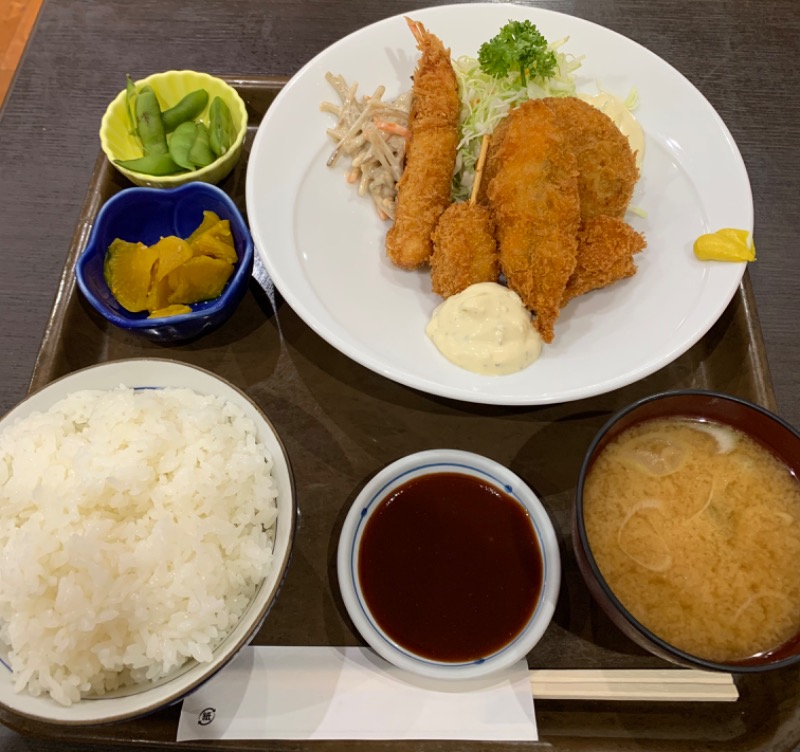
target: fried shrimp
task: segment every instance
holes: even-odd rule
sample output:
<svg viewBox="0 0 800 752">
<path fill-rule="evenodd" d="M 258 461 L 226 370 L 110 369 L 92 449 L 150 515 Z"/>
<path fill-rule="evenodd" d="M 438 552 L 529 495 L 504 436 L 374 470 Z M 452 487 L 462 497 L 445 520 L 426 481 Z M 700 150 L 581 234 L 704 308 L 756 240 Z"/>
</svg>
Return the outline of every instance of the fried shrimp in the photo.
<svg viewBox="0 0 800 752">
<path fill-rule="evenodd" d="M 575 268 L 580 211 L 576 157 L 559 129 L 554 112 L 541 100 L 530 100 L 511 111 L 507 117 L 502 139 L 494 154 L 493 176 L 488 184 L 487 197 L 496 222 L 502 270 L 510 288 L 519 294 L 526 306 L 536 314 L 535 325 L 545 342 L 551 342 L 566 286 Z"/>
<path fill-rule="evenodd" d="M 622 218 L 631 199 L 639 174 L 635 159 L 628 140 L 610 118 L 594 106 L 574 97 L 542 99 L 555 114 L 560 128 L 577 159 L 582 220 L 603 216 Z"/>
<path fill-rule="evenodd" d="M 582 225 L 578 237 L 577 265 L 567 284 L 562 301 L 562 306 L 573 298 L 635 274 L 637 269 L 632 256 L 644 249 L 646 244 L 644 236 L 634 230 L 625 222 L 617 218 L 605 216 L 600 216 L 588 220 Z"/>
<path fill-rule="evenodd" d="M 456 156 L 460 103 L 456 78 L 451 62 L 449 51 L 436 36 L 428 32 L 422 24 L 406 19 L 416 39 L 421 56 L 414 73 L 411 110 L 409 121 L 410 140 L 407 146 L 404 171 L 397 187 L 398 191 L 395 220 L 386 237 L 386 252 L 391 261 L 399 267 L 410 269 L 416 268 L 428 262 L 432 252 L 432 233 L 440 216 L 449 205 L 452 179 Z"/>
</svg>

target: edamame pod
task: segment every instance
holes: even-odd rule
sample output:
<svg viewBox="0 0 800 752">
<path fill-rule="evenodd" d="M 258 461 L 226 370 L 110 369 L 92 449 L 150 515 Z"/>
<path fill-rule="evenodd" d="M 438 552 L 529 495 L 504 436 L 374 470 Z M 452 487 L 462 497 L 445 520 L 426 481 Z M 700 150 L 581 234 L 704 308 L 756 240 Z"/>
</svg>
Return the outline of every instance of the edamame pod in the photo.
<svg viewBox="0 0 800 752">
<path fill-rule="evenodd" d="M 184 171 L 180 166 L 175 163 L 171 156 L 168 154 L 151 154 L 139 158 L 128 160 L 115 160 L 115 163 L 129 170 L 155 176 L 160 176 L 172 174 Z"/>
<path fill-rule="evenodd" d="M 202 123 L 196 123 L 196 133 L 194 142 L 188 154 L 189 160 L 198 168 L 204 167 L 212 163 L 216 158 L 210 147 L 208 128 Z"/>
<path fill-rule="evenodd" d="M 161 117 L 161 111 L 156 94 L 150 86 L 146 86 L 141 89 L 136 98 L 136 113 L 138 133 L 141 140 L 145 156 L 150 155 L 163 155 L 168 154 L 168 147 Z"/>
<path fill-rule="evenodd" d="M 133 136 L 138 139 L 138 132 L 136 118 L 134 114 L 135 110 L 135 105 L 136 93 L 135 86 L 130 74 L 126 74 L 126 105 L 130 128 L 129 132 Z"/>
<path fill-rule="evenodd" d="M 174 106 L 169 109 L 162 112 L 162 120 L 164 127 L 166 133 L 170 133 L 176 129 L 181 123 L 188 121 L 193 121 L 204 109 L 208 102 L 209 95 L 205 89 L 198 89 L 186 95 Z"/>
<path fill-rule="evenodd" d="M 210 134 L 209 140 L 211 148 L 215 155 L 219 157 L 225 154 L 231 146 L 235 138 L 235 129 L 230 111 L 226 103 L 218 96 L 213 101 L 209 112 L 210 124 L 209 130 Z"/>
<path fill-rule="evenodd" d="M 172 134 L 169 140 L 169 153 L 176 164 L 188 170 L 194 170 L 194 165 L 190 159 L 189 154 L 196 137 L 196 130 L 194 122 L 189 121 L 179 124 Z"/>
</svg>

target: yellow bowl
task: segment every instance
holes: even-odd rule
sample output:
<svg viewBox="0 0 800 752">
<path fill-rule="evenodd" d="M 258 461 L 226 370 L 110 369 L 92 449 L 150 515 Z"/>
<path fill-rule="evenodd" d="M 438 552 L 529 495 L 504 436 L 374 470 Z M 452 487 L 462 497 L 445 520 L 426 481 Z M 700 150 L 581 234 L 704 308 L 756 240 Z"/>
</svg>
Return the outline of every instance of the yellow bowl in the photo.
<svg viewBox="0 0 800 752">
<path fill-rule="evenodd" d="M 201 72 L 184 70 L 157 73 L 135 82 L 137 91 L 145 85 L 150 85 L 157 95 L 162 111 L 174 106 L 187 94 L 199 88 L 205 88 L 209 96 L 208 104 L 196 119 L 208 125 L 210 105 L 216 96 L 221 97 L 229 107 L 237 135 L 232 147 L 223 155 L 206 167 L 193 171 L 164 176 L 153 176 L 129 170 L 117 164 L 114 160 L 126 160 L 141 157 L 143 153 L 140 142 L 131 134 L 125 88 L 121 91 L 108 107 L 102 119 L 99 133 L 102 149 L 113 166 L 133 183 L 140 186 L 168 188 L 199 180 L 216 185 L 229 174 L 239 159 L 247 130 L 247 112 L 244 102 L 234 88 L 220 79 Z"/>
</svg>

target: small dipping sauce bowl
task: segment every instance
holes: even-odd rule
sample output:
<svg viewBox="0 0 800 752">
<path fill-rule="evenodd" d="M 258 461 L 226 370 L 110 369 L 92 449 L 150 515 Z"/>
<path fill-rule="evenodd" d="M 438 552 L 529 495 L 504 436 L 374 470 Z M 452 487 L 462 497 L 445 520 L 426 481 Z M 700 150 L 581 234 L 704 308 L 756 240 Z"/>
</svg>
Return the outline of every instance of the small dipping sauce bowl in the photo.
<svg viewBox="0 0 800 752">
<path fill-rule="evenodd" d="M 493 460 L 461 450 L 436 449 L 410 455 L 387 466 L 368 481 L 351 506 L 340 534 L 337 562 L 339 583 L 346 610 L 363 639 L 383 658 L 402 669 L 436 679 L 474 679 L 505 669 L 526 656 L 541 638 L 552 618 L 559 592 L 561 572 L 559 548 L 554 528 L 539 499 L 519 477 Z"/>
<path fill-rule="evenodd" d="M 615 625 L 635 643 L 655 655 L 676 664 L 692 668 L 739 673 L 753 673 L 785 667 L 800 662 L 800 632 L 775 648 L 767 649 L 753 656 L 726 662 L 706 659 L 675 646 L 640 622 L 618 596 L 602 572 L 587 533 L 585 497 L 587 480 L 598 458 L 606 447 L 625 432 L 651 420 L 676 418 L 715 424 L 738 430 L 765 448 L 785 466 L 795 479 L 800 475 L 800 433 L 778 416 L 755 404 L 727 394 L 698 390 L 681 390 L 652 395 L 627 406 L 611 417 L 599 431 L 587 449 L 578 479 L 573 518 L 573 544 L 579 568 L 594 599 Z M 705 605 L 710 617 L 717 620 L 716 628 L 722 630 L 732 621 L 710 613 L 710 607 Z M 776 547 L 781 540 L 773 539 Z"/>
</svg>

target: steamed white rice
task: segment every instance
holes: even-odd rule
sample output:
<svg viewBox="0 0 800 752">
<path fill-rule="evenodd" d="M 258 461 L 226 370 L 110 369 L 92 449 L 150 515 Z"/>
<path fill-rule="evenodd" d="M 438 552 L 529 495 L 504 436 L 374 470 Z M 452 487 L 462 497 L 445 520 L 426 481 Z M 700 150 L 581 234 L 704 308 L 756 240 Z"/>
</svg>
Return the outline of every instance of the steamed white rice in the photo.
<svg viewBox="0 0 800 752">
<path fill-rule="evenodd" d="M 210 661 L 214 647 L 234 628 L 270 567 L 277 498 L 270 455 L 258 440 L 254 423 L 232 402 L 182 389 L 120 389 L 109 391 L 83 391 L 72 394 L 45 413 L 33 414 L 0 433 L 0 639 L 6 644 L 17 691 L 49 695 L 66 706 L 88 695 L 97 696 L 122 686 L 158 679 L 190 659 Z"/>
</svg>

